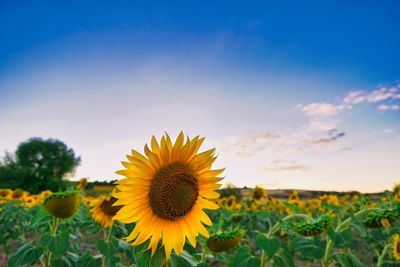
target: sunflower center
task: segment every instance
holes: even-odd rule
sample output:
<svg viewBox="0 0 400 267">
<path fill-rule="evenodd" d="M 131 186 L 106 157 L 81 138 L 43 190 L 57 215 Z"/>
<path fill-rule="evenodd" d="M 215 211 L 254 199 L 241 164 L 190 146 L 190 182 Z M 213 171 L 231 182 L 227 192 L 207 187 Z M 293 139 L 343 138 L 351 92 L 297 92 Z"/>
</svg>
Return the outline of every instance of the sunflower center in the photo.
<svg viewBox="0 0 400 267">
<path fill-rule="evenodd" d="M 155 175 L 151 183 L 149 195 L 150 205 L 154 213 L 161 218 L 169 220 L 176 220 L 190 212 L 195 205 L 198 195 L 198 185 L 196 176 L 188 165 L 183 163 L 173 163 L 160 169 Z"/>
<path fill-rule="evenodd" d="M 117 212 L 121 209 L 121 206 L 113 206 L 113 205 L 117 200 L 116 198 L 112 197 L 108 200 L 104 200 L 101 204 L 100 207 L 102 211 L 106 214 L 110 216 L 115 216 Z"/>
</svg>

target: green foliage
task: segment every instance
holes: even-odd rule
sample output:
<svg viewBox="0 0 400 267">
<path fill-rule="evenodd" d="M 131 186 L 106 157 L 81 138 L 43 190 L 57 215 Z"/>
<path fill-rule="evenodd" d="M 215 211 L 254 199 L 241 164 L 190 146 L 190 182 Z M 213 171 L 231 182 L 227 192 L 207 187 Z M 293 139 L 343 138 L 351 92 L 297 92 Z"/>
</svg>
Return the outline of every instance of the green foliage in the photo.
<svg viewBox="0 0 400 267">
<path fill-rule="evenodd" d="M 257 239 L 257 244 L 266 252 L 269 259 L 271 259 L 279 249 L 281 246 L 281 244 L 278 238 L 274 237 L 269 237 L 266 235 L 260 234 Z"/>
<path fill-rule="evenodd" d="M 51 235 L 50 233 L 46 233 L 46 234 L 41 236 L 40 241 L 40 245 L 44 247 L 49 249 L 55 256 L 60 256 L 66 252 L 68 248 L 69 240 L 69 233 L 65 231 L 64 231 L 59 234 L 55 236 Z"/>
<path fill-rule="evenodd" d="M 15 252 L 9 259 L 8 264 L 9 267 L 17 267 L 21 266 L 30 265 L 38 261 L 38 259 L 42 256 L 43 252 L 43 248 L 38 248 L 33 245 L 33 241 L 32 241 L 22 246 L 17 250 Z"/>
<path fill-rule="evenodd" d="M 17 148 L 14 156 L 7 153 L 0 164 L 0 184 L 5 188 L 10 188 L 14 189 L 19 188 L 23 189 L 32 193 L 38 193 L 48 189 L 54 191 L 66 188 L 66 183 L 62 180 L 69 174 L 71 174 L 80 163 L 80 158 L 75 156 L 74 151 L 66 146 L 63 142 L 55 139 L 50 139 L 44 140 L 40 138 L 33 138 L 21 143 Z"/>
<path fill-rule="evenodd" d="M 340 263 L 342 267 L 363 267 L 365 266 L 356 256 L 349 252 L 350 253 L 345 253 L 341 255 L 340 254 L 339 263 Z"/>
<path fill-rule="evenodd" d="M 207 211 L 214 224 L 208 228 L 210 239 L 200 236 L 196 237 L 197 245 L 194 249 L 189 243 L 185 244 L 183 252 L 178 256 L 174 250 L 168 260 L 168 266 L 177 267 L 188 267 L 197 266 L 201 267 L 220 266 L 236 267 L 249 266 L 274 266 L 283 267 L 306 266 L 381 266 L 400 266 L 392 253 L 393 236 L 400 232 L 400 223 L 397 216 L 388 228 L 369 228 L 364 223 L 367 218 L 383 214 L 391 214 L 400 207 L 398 203 L 388 199 L 385 203 L 375 200 L 374 208 L 354 207 L 355 202 L 341 203 L 335 214 L 330 207 L 313 213 L 314 219 L 304 213 L 302 207 L 297 207 L 298 214 L 283 214 L 276 211 L 243 209 L 234 211 L 222 208 L 216 211 Z M 8 266 L 27 266 L 48 260 L 49 264 L 56 267 L 93 266 L 128 267 L 165 267 L 165 252 L 161 241 L 153 257 L 148 249 L 149 239 L 138 246 L 133 247 L 123 239 L 130 234 L 135 224 L 123 224 L 116 221 L 111 231 L 105 230 L 91 218 L 89 208 L 80 203 L 79 209 L 73 217 L 61 220 L 56 225 L 54 219 L 42 206 L 26 207 L 15 201 L 0 202 L 0 250 L 8 254 Z M 236 240 L 240 235 L 240 242 L 225 250 L 217 251 L 207 248 L 207 241 L 212 239 L 226 243 Z M 295 227 L 324 229 L 319 235 L 311 236 L 299 235 Z M 234 214 L 240 215 L 240 220 L 232 220 Z M 57 196 L 64 196 L 69 194 L 61 193 Z M 52 221 L 57 227 L 50 227 Z"/>
<path fill-rule="evenodd" d="M 317 260 L 322 258 L 324 254 L 324 249 L 326 245 L 326 241 L 315 238 L 296 237 L 296 238 L 292 240 L 292 247 L 294 251 L 298 252 L 301 258 L 302 259 L 306 261 L 312 261 Z"/>
</svg>

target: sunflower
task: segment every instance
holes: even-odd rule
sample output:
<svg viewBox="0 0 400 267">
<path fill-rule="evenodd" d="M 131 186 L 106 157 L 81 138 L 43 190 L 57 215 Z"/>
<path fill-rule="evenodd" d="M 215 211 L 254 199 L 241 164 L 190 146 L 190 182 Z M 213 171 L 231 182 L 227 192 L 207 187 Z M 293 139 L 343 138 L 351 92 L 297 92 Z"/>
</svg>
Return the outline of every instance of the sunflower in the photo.
<svg viewBox="0 0 400 267">
<path fill-rule="evenodd" d="M 101 196 L 96 199 L 92 201 L 91 205 L 95 206 L 92 210 L 92 216 L 96 222 L 97 222 L 103 226 L 103 227 L 108 228 L 112 226 L 113 222 L 112 218 L 114 217 L 121 207 L 119 206 L 113 206 L 113 204 L 118 200 L 113 197 L 112 197 Z"/>
<path fill-rule="evenodd" d="M 237 228 L 230 231 L 212 234 L 211 236 L 206 242 L 207 247 L 213 252 L 222 252 L 226 251 L 235 246 L 239 243 L 243 234 L 241 229 Z"/>
<path fill-rule="evenodd" d="M 48 190 L 44 191 L 42 191 L 38 196 L 40 197 L 43 202 L 45 198 L 52 194 L 52 191 Z"/>
<path fill-rule="evenodd" d="M 390 207 L 388 208 L 375 210 L 369 213 L 365 219 L 364 222 L 365 225 L 370 228 L 378 228 L 383 227 L 387 228 L 398 219 L 400 212 L 399 208 L 395 207 Z"/>
<path fill-rule="evenodd" d="M 256 200 L 260 200 L 264 198 L 265 196 L 266 198 L 266 193 L 264 189 L 262 187 L 256 186 L 251 193 L 251 194 L 250 198 Z"/>
<path fill-rule="evenodd" d="M 393 251 L 393 256 L 396 260 L 400 261 L 400 236 L 399 234 L 395 234 L 393 237 L 392 250 L 393 248 L 392 253 Z"/>
<path fill-rule="evenodd" d="M 14 200 L 20 200 L 26 198 L 28 195 L 29 194 L 21 189 L 17 189 L 13 191 L 11 195 L 11 199 Z"/>
<path fill-rule="evenodd" d="M 9 189 L 0 189 L 0 198 L 7 199 L 11 199 L 12 191 Z"/>
<path fill-rule="evenodd" d="M 82 190 L 87 186 L 88 182 L 87 178 L 81 178 L 79 182 L 76 187 L 77 187 L 78 190 Z"/>
<path fill-rule="evenodd" d="M 37 199 L 33 196 L 29 196 L 25 198 L 24 201 L 24 205 L 28 207 L 32 207 L 37 204 Z"/>
<path fill-rule="evenodd" d="M 155 252 L 160 238 L 164 247 L 167 260 L 173 248 L 178 255 L 182 252 L 186 237 L 192 246 L 196 247 L 196 237 L 200 234 L 208 238 L 209 235 L 203 224 L 212 225 L 211 221 L 203 209 L 218 209 L 218 205 L 207 199 L 216 199 L 220 196 L 215 190 L 221 186 L 217 183 L 223 179 L 218 177 L 225 169 L 211 170 L 212 165 L 216 159 L 214 155 L 215 148 L 201 153 L 197 153 L 204 139 L 198 136 L 192 139 L 188 137 L 185 143 L 184 135 L 181 131 L 173 145 L 167 133 L 162 137 L 159 145 L 154 135 L 151 140 L 151 150 L 146 143 L 144 147 L 145 156 L 132 149 L 132 155 L 127 156 L 129 162 L 121 162 L 126 169 L 116 172 L 126 178 L 116 182 L 118 191 L 112 195 L 119 200 L 114 204 L 123 206 L 114 218 L 124 223 L 136 222 L 135 227 L 126 240 L 134 245 L 138 245 L 150 239 L 147 249 L 152 249 L 152 256 Z"/>
<path fill-rule="evenodd" d="M 63 219 L 71 217 L 75 214 L 78 208 L 79 202 L 79 191 L 66 191 L 64 192 L 57 192 L 47 196 L 44 202 L 44 206 L 48 212 L 52 215 L 57 218 L 63 218 Z"/>
<path fill-rule="evenodd" d="M 330 217 L 326 215 L 322 215 L 320 218 L 316 219 L 311 219 L 307 221 L 303 222 L 294 223 L 293 226 L 295 232 L 301 235 L 306 236 L 314 236 L 318 235 L 323 232 L 328 228 L 331 221 Z"/>
</svg>

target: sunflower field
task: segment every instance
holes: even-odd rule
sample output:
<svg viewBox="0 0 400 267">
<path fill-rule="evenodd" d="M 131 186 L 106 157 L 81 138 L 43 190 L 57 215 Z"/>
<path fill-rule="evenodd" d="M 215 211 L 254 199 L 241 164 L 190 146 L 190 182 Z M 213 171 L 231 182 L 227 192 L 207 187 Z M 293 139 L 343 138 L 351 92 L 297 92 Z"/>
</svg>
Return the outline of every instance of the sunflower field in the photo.
<svg viewBox="0 0 400 267">
<path fill-rule="evenodd" d="M 62 192 L 45 191 L 35 195 L 21 190 L 0 189 L 0 266 L 136 266 L 140 267 L 195 266 L 263 267 L 268 266 L 400 266 L 400 185 L 378 196 L 372 197 L 358 193 L 346 194 L 326 194 L 313 198 L 303 198 L 294 190 L 286 199 L 270 196 L 268 191 L 260 187 L 253 188 L 248 195 L 220 195 L 220 191 L 223 169 L 211 169 L 216 158 L 214 149 L 198 153 L 204 139 L 199 137 L 185 139 L 182 132 L 173 143 L 167 134 L 158 142 L 153 136 L 149 146 L 145 145 L 143 154 L 133 150 L 123 165 L 124 169 L 116 172 L 122 176 L 108 194 L 93 197 L 85 187 L 87 181 L 83 178 L 78 185 Z"/>
</svg>

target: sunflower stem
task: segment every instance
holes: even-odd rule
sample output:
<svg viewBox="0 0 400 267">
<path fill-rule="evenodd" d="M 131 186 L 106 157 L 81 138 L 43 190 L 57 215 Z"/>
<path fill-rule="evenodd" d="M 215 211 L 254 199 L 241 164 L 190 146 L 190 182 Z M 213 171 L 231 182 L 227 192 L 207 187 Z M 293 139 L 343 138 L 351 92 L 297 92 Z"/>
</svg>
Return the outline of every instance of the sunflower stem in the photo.
<svg viewBox="0 0 400 267">
<path fill-rule="evenodd" d="M 265 253 L 264 249 L 262 249 L 260 259 L 260 267 L 264 267 L 265 265 Z"/>
<path fill-rule="evenodd" d="M 50 233 L 52 236 L 56 236 L 57 231 L 59 224 L 59 218 L 55 217 L 53 217 L 53 222 L 51 223 L 49 223 Z M 52 252 L 47 248 L 46 251 L 46 253 L 44 257 L 45 261 L 44 262 L 44 266 L 46 267 L 50 267 L 51 265 Z"/>
<path fill-rule="evenodd" d="M 201 260 L 200 262 L 202 263 L 205 262 L 205 257 L 207 249 L 206 243 L 205 241 L 202 247 L 202 251 Z"/>
<path fill-rule="evenodd" d="M 113 223 L 105 232 L 105 242 L 109 243 L 110 241 L 110 239 L 112 231 Z"/>
<path fill-rule="evenodd" d="M 390 245 L 389 244 L 385 244 L 385 245 L 381 253 L 378 258 L 377 265 L 377 267 L 378 267 L 382 266 L 384 258 Z"/>
<path fill-rule="evenodd" d="M 109 228 L 105 228 L 104 231 L 104 241 L 108 244 L 110 241 L 111 234 L 113 225 L 112 223 L 111 226 Z M 103 255 L 102 260 L 102 265 L 100 266 L 104 267 L 105 265 L 106 259 L 105 255 Z"/>
</svg>

